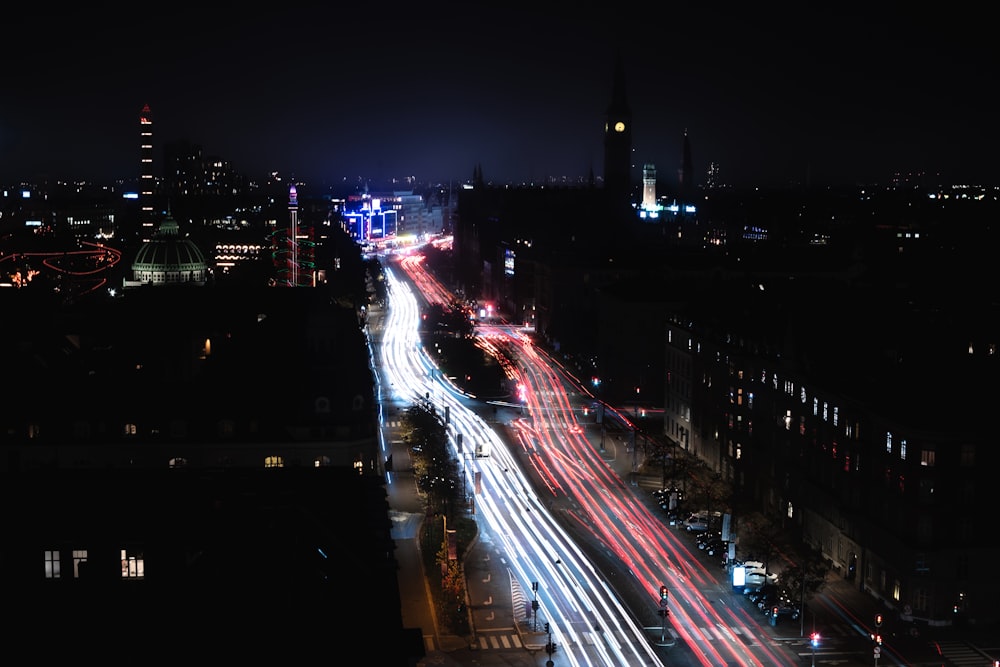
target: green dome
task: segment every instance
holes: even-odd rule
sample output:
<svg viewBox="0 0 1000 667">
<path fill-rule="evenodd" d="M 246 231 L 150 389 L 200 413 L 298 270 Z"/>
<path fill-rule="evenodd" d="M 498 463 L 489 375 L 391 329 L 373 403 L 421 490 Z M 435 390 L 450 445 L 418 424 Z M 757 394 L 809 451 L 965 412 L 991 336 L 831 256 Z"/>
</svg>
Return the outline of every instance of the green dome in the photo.
<svg viewBox="0 0 1000 667">
<path fill-rule="evenodd" d="M 141 246 L 132 265 L 133 282 L 145 285 L 187 284 L 203 285 L 206 279 L 207 266 L 203 253 L 190 239 L 180 236 L 178 224 L 168 212 L 152 238 Z"/>
</svg>

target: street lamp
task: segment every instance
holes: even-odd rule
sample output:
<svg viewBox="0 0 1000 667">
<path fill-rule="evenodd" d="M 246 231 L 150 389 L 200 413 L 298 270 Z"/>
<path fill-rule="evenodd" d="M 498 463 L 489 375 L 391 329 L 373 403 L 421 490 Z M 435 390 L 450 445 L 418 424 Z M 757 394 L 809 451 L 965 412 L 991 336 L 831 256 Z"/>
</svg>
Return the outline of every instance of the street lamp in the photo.
<svg viewBox="0 0 1000 667">
<path fill-rule="evenodd" d="M 598 402 L 595 416 L 596 422 L 601 426 L 601 433 L 600 450 L 602 454 L 605 452 L 605 440 L 606 428 L 603 417 L 604 415 L 604 407 L 602 399 L 602 395 L 600 391 L 601 381 L 598 376 L 592 376 L 591 382 L 595 390 L 595 396 Z"/>
</svg>

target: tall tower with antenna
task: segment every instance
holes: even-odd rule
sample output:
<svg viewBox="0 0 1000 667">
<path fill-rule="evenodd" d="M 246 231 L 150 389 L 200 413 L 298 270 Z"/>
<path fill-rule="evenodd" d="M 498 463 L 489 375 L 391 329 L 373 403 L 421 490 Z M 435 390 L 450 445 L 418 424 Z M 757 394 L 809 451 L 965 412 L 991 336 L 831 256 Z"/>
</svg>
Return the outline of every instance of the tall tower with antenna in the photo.
<svg viewBox="0 0 1000 667">
<path fill-rule="evenodd" d="M 155 183 L 153 173 L 153 124 L 151 112 L 149 105 L 145 104 L 140 113 L 140 164 L 139 197 L 140 210 L 139 219 L 139 235 L 144 242 L 150 239 L 155 230 L 156 223 L 154 212 L 153 196 Z"/>
<path fill-rule="evenodd" d="M 691 192 L 693 185 L 692 181 L 693 177 L 691 150 L 687 129 L 685 129 L 683 139 L 683 144 L 681 164 L 678 170 L 679 190 L 679 194 L 684 201 L 689 201 Z"/>
</svg>

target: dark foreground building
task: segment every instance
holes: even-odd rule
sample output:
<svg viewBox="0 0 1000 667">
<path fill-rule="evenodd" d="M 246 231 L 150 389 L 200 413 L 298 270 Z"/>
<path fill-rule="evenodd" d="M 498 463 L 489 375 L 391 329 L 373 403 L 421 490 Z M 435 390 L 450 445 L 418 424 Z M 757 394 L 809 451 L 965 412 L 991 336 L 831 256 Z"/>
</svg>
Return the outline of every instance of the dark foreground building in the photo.
<svg viewBox="0 0 1000 667">
<path fill-rule="evenodd" d="M 13 647 L 47 664 L 76 659 L 274 661 L 294 666 L 363 650 L 375 651 L 380 665 L 413 665 L 424 654 L 420 629 L 403 629 L 395 555 L 379 445 L 370 358 L 357 312 L 324 290 L 214 286 L 141 288 L 122 298 L 68 304 L 32 289 L 4 290 L 0 296 L 8 325 L 0 334 L 0 357 L 7 381 L 0 392 L 0 501 L 5 510 L 0 548 L 0 594 L 6 610 L 3 633 Z"/>
<path fill-rule="evenodd" d="M 235 659 L 273 657 L 285 664 L 303 664 L 307 659 L 377 646 L 380 664 L 413 664 L 421 649 L 421 638 L 403 631 L 396 571 L 384 488 L 378 478 L 335 467 L 266 469 L 262 468 L 35 471 L 4 479 L 2 501 L 6 510 L 0 591 L 8 610 L 7 635 L 31 646 L 34 658 L 93 658 L 110 656 Z"/>
</svg>

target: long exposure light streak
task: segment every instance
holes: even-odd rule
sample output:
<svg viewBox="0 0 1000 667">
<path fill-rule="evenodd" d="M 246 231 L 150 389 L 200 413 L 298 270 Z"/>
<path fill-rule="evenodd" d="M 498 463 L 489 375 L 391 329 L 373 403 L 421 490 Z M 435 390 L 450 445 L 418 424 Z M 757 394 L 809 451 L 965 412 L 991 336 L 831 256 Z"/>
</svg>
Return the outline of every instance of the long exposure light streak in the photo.
<svg viewBox="0 0 1000 667">
<path fill-rule="evenodd" d="M 462 433 L 472 452 L 476 443 L 486 445 L 489 457 L 469 459 L 463 470 L 468 482 L 478 471 L 483 492 L 476 499 L 477 515 L 498 535 L 510 561 L 510 568 L 523 586 L 535 581 L 539 582 L 539 612 L 551 625 L 554 641 L 561 645 L 561 665 L 662 665 L 647 636 L 600 574 L 539 499 L 504 442 L 488 424 L 467 406 L 467 398 L 450 385 L 422 350 L 418 336 L 419 312 L 417 301 L 407 284 L 395 278 L 391 269 L 387 271 L 390 305 L 382 342 L 382 365 L 393 392 L 406 401 L 433 400 L 439 409 L 448 408 L 450 441 L 457 457 L 457 433 Z"/>
<path fill-rule="evenodd" d="M 565 603 L 560 629 L 577 628 L 572 641 L 593 641 L 593 631 L 572 616 L 601 610 L 592 600 L 591 607 L 563 597 L 592 578 L 601 589 L 608 587 L 551 513 L 557 511 L 591 543 L 600 545 L 618 561 L 637 589 L 648 592 L 650 610 L 657 608 L 659 586 L 666 583 L 671 594 L 670 627 L 698 663 L 705 665 L 794 665 L 796 661 L 769 643 L 756 618 L 743 607 L 728 605 L 722 593 L 732 591 L 691 554 L 691 549 L 629 489 L 604 456 L 622 456 L 620 443 L 610 442 L 607 451 L 599 450 L 587 435 L 587 424 L 578 420 L 594 398 L 572 374 L 516 327 L 479 325 L 476 332 L 484 349 L 494 349 L 497 357 L 515 360 L 515 380 L 520 386 L 524 415 L 507 424 L 514 446 L 527 454 L 529 464 L 543 482 L 543 501 L 520 474 L 517 460 L 497 434 L 480 423 L 454 422 L 452 429 L 490 442 L 491 462 L 478 464 L 491 493 L 479 506 L 485 506 L 511 554 L 524 554 L 524 559 L 515 559 L 515 570 L 524 581 L 548 581 L 546 590 L 551 604 Z M 402 260 L 411 281 L 437 302 L 448 303 L 454 299 L 423 267 L 417 255 Z M 441 394 L 434 394 L 455 413 L 462 397 L 453 387 L 442 385 Z M 429 379 L 442 376 L 429 360 L 420 362 Z M 641 640 L 648 644 L 654 635 L 647 626 Z M 414 325 L 410 345 L 415 351 L 419 346 Z M 565 568 L 569 551 L 580 560 Z M 623 454 L 636 458 L 634 441 Z M 589 619 L 592 627 L 606 627 L 603 620 Z M 620 422 L 633 427 L 623 414 Z M 631 613 L 620 612 L 621 617 L 632 619 Z"/>
</svg>

